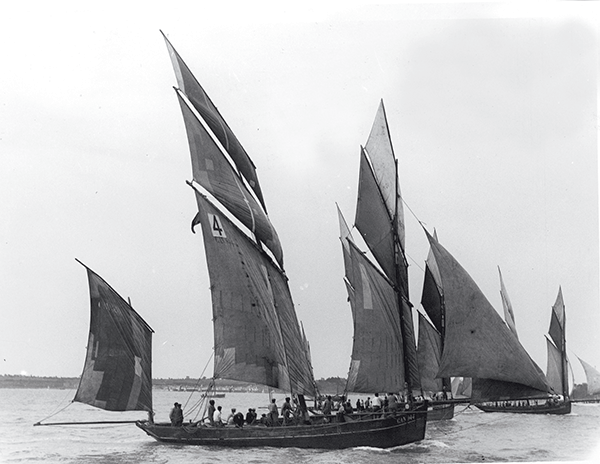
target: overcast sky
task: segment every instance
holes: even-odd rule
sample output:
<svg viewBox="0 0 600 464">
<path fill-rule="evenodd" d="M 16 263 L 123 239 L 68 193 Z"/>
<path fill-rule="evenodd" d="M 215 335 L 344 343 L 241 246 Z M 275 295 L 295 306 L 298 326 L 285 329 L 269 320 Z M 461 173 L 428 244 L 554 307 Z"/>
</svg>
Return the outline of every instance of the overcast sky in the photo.
<svg viewBox="0 0 600 464">
<path fill-rule="evenodd" d="M 143 2 L 40 2 L 35 6 L 15 1 L 0 18 L 3 65 L 0 81 L 0 374 L 78 376 L 83 366 L 89 321 L 89 294 L 85 269 L 74 260 L 78 257 L 131 303 L 154 329 L 153 377 L 196 377 L 212 374 L 212 363 L 205 372 L 213 342 L 209 285 L 201 235 L 189 231 L 197 207 L 190 187 L 191 167 L 184 124 L 174 91 L 176 81 L 160 29 L 164 31 L 214 101 L 256 164 L 269 214 L 281 240 L 292 293 L 311 345 L 315 377 L 347 376 L 352 338 L 351 312 L 347 302 L 335 201 L 352 223 L 355 209 L 360 145 L 366 142 L 380 99 L 384 100 L 396 153 L 406 214 L 411 300 L 418 309 L 428 243 L 413 214 L 438 234 L 440 241 L 470 273 L 496 309 L 502 312 L 497 265 L 501 268 L 522 343 L 542 369 L 546 370 L 546 341 L 551 309 L 561 285 L 567 310 L 567 343 L 577 382 L 586 380 L 574 354 L 600 368 L 597 103 L 598 31 L 588 18 L 598 14 L 595 2 L 563 2 L 531 7 L 482 3 L 377 6 L 344 2 L 280 9 L 254 2 L 191 7 L 175 0 L 164 7 Z"/>
</svg>

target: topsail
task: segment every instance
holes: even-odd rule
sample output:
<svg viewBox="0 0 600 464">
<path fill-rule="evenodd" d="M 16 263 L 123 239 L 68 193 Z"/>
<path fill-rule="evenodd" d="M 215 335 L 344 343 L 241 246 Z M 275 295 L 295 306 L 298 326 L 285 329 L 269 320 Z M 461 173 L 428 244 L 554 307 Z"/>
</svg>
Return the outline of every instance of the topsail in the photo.
<svg viewBox="0 0 600 464">
<path fill-rule="evenodd" d="M 239 170 L 255 193 L 262 206 L 266 209 L 262 193 L 254 164 L 237 138 L 227 124 L 214 104 L 185 63 L 167 39 L 163 34 L 175 72 L 179 88 L 187 97 L 194 107 L 205 121 L 232 159 Z"/>
</svg>

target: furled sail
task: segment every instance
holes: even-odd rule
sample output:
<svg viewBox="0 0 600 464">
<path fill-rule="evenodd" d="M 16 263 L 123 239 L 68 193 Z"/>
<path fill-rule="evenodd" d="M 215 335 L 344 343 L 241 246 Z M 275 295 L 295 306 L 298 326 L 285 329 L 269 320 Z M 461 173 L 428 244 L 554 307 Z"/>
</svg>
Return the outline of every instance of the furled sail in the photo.
<svg viewBox="0 0 600 464">
<path fill-rule="evenodd" d="M 426 232 L 432 250 L 441 276 L 441 283 L 444 293 L 445 317 L 445 327 L 444 348 L 438 377 L 460 376 L 473 378 L 473 399 L 479 401 L 501 397 L 502 388 L 492 389 L 488 387 L 479 390 L 490 396 L 477 395 L 475 380 L 498 381 L 508 383 L 516 383 L 534 390 L 538 393 L 549 391 L 544 375 L 502 320 L 470 276 L 448 251 L 444 248 L 430 234 Z"/>
<path fill-rule="evenodd" d="M 207 94 L 182 59 L 163 33 L 175 72 L 179 88 L 187 97 L 194 107 L 205 121 L 229 155 L 256 195 L 262 206 L 266 209 L 254 164 Z"/>
<path fill-rule="evenodd" d="M 421 378 L 421 386 L 423 390 L 433 393 L 443 391 L 443 386 L 442 379 L 436 377 L 439 367 L 442 348 L 442 342 L 441 335 L 431 323 L 420 313 L 418 313 L 419 319 L 419 329 L 417 354 L 419 363 Z"/>
<path fill-rule="evenodd" d="M 407 387 L 414 392 L 420 390 L 420 379 L 412 315 L 412 306 L 409 301 L 408 268 L 404 252 L 404 218 L 397 171 L 397 164 L 392 145 L 383 104 L 381 100 L 365 149 L 361 148 L 360 170 L 355 225 L 362 237 L 398 295 L 398 311 L 400 315 L 404 357 L 403 361 L 406 375 Z"/>
<path fill-rule="evenodd" d="M 137 410 L 152 411 L 151 339 L 153 331 L 132 307 L 98 275 L 84 265 L 87 271 L 90 292 L 91 308 L 90 328 L 85 363 L 74 401 L 85 403 L 105 410 L 116 411 Z"/>
<path fill-rule="evenodd" d="M 505 287 L 500 269 L 500 267 L 498 267 L 499 276 L 500 280 L 500 287 L 501 285 L 500 293 L 504 311 L 504 317 L 507 324 L 516 337 L 518 337 L 513 309 Z"/>
<path fill-rule="evenodd" d="M 211 285 L 215 346 L 214 378 L 225 378 L 261 384 L 297 393 L 315 395 L 315 384 L 307 348 L 299 327 L 285 276 L 262 251 L 225 216 L 203 196 L 196 192 L 199 213 L 196 218 L 201 223 Z"/>
<path fill-rule="evenodd" d="M 283 267 L 283 254 L 278 237 L 266 214 L 248 190 L 231 165 L 213 140 L 200 121 L 193 113 L 179 93 L 177 92 L 178 99 L 180 104 L 187 133 L 191 156 L 193 177 L 195 181 L 209 192 L 220 202 L 262 242 L 272 251 L 279 264 Z"/>
<path fill-rule="evenodd" d="M 587 381 L 587 388 L 588 394 L 593 395 L 600 394 L 600 372 L 588 363 L 584 361 L 578 357 L 578 358 L 584 369 L 586 375 Z"/>
<path fill-rule="evenodd" d="M 405 380 L 403 362 L 402 334 L 396 294 L 387 280 L 351 241 L 347 240 L 352 266 L 352 274 L 347 276 L 349 283 L 352 287 L 354 304 L 353 309 L 354 335 L 351 366 L 346 390 L 354 392 L 396 392 L 403 389 Z"/>
</svg>

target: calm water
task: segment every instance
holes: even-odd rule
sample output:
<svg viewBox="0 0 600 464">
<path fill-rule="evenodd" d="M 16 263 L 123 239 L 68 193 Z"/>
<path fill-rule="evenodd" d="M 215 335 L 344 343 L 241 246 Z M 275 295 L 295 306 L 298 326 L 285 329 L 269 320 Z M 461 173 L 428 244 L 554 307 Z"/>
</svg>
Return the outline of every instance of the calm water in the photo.
<svg viewBox="0 0 600 464">
<path fill-rule="evenodd" d="M 362 448 L 334 451 L 261 448 L 238 450 L 159 444 L 132 424 L 116 425 L 61 426 L 33 427 L 33 424 L 69 404 L 74 395 L 74 390 L 46 390 L 0 389 L 0 463 L 29 463 L 33 462 L 58 463 L 231 463 L 335 463 L 404 463 L 409 464 L 428 463 L 579 461 L 600 462 L 600 405 L 574 404 L 572 414 L 565 416 L 552 416 L 484 413 L 461 406 L 456 408 L 457 416 L 451 421 L 428 423 L 426 438 L 422 442 L 388 450 Z M 134 420 L 146 417 L 142 412 L 108 413 L 82 404 L 74 403 L 46 422 L 114 420 Z M 268 395 L 255 393 L 228 393 L 225 398 L 216 400 L 227 411 L 234 406 L 246 411 L 249 407 L 262 407 L 268 404 Z M 166 420 L 171 406 L 175 400 L 185 405 L 190 393 L 161 391 L 154 391 L 154 399 L 157 421 Z M 276 395 L 280 405 L 284 395 Z"/>
</svg>

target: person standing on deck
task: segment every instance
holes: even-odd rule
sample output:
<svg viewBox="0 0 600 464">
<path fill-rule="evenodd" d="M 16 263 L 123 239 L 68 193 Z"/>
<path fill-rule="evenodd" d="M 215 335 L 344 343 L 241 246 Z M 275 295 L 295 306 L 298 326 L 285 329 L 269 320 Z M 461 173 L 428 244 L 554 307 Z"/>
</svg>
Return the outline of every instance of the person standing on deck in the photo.
<svg viewBox="0 0 600 464">
<path fill-rule="evenodd" d="M 181 426 L 183 422 L 183 412 L 179 403 L 175 402 L 174 405 L 173 409 L 171 411 L 169 416 L 171 423 L 172 426 Z"/>
<path fill-rule="evenodd" d="M 214 425 L 214 420 L 215 406 L 215 402 L 212 398 L 210 401 L 209 399 L 209 405 L 207 415 L 210 425 Z"/>
<path fill-rule="evenodd" d="M 372 407 L 373 411 L 377 411 L 381 410 L 382 406 L 382 401 L 378 393 L 375 393 L 371 405 L 372 403 Z"/>
<path fill-rule="evenodd" d="M 269 421 L 270 419 L 272 425 L 274 426 L 278 425 L 278 419 L 279 415 L 278 408 L 276 404 L 276 400 L 274 397 L 268 407 L 269 413 Z"/>
<path fill-rule="evenodd" d="M 222 408 L 221 406 L 217 406 L 217 408 L 214 414 L 213 421 L 214 421 L 214 425 L 218 427 L 222 427 L 224 425 L 222 421 L 222 415 L 221 410 L 222 412 Z"/>
</svg>

